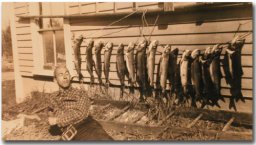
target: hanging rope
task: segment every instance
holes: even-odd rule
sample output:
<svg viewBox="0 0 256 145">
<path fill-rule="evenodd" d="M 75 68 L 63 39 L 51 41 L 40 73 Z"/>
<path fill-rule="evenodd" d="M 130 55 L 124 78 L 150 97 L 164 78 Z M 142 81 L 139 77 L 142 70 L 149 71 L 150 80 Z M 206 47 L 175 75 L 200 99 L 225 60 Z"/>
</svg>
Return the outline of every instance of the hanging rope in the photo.
<svg viewBox="0 0 256 145">
<path fill-rule="evenodd" d="M 86 38 L 89 36 L 95 35 L 96 34 L 110 26 L 111 26 L 119 22 L 120 22 L 125 19 L 138 12 L 138 8 L 136 11 L 134 11 L 127 15 L 123 17 L 122 18 L 115 21 L 100 29 L 93 33 L 89 34 Z"/>
<path fill-rule="evenodd" d="M 159 18 L 159 13 L 156 18 L 151 32 L 149 37 L 148 41 L 150 41 L 152 34 L 155 28 L 157 22 Z"/>
</svg>

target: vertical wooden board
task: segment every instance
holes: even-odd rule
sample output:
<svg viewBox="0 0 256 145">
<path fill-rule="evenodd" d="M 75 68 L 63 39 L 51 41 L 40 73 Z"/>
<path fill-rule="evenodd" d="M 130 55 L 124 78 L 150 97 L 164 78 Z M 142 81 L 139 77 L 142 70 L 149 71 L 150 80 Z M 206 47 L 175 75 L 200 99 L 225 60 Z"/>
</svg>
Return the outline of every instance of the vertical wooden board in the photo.
<svg viewBox="0 0 256 145">
<path fill-rule="evenodd" d="M 109 11 L 114 10 L 114 2 L 103 2 L 101 3 L 97 3 L 97 8 L 99 12 Z"/>
</svg>

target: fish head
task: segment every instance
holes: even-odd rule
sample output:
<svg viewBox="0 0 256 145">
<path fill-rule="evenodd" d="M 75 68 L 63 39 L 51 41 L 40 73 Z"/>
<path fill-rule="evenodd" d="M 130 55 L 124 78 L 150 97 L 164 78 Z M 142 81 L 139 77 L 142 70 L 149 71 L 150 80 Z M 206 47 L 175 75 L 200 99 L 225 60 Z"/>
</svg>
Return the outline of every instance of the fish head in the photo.
<svg viewBox="0 0 256 145">
<path fill-rule="evenodd" d="M 196 58 L 199 57 L 200 53 L 200 50 L 198 49 L 196 49 L 192 51 L 191 56 L 194 60 Z"/>
<path fill-rule="evenodd" d="M 85 48 L 91 49 L 92 48 L 94 44 L 94 40 L 92 39 L 88 39 L 88 40 L 85 45 L 87 47 Z"/>
<path fill-rule="evenodd" d="M 190 57 L 191 55 L 191 50 L 185 50 L 182 55 L 182 59 L 186 59 Z"/>
<path fill-rule="evenodd" d="M 177 56 L 179 52 L 179 49 L 177 48 L 172 48 L 171 51 L 171 53 Z"/>
<path fill-rule="evenodd" d="M 117 50 L 117 54 L 123 54 L 124 50 L 124 46 L 123 43 L 120 43 L 118 46 Z"/>
<path fill-rule="evenodd" d="M 168 43 L 164 48 L 164 50 L 163 54 L 169 54 L 171 49 L 171 47 Z"/>
<path fill-rule="evenodd" d="M 75 43 L 82 43 L 83 39 L 84 39 L 83 35 L 78 36 L 80 37 L 75 38 L 74 34 L 72 39 L 74 44 Z"/>
<path fill-rule="evenodd" d="M 143 40 L 139 42 L 137 49 L 137 51 L 141 51 L 146 48 L 147 44 L 147 41 L 145 40 Z"/>
<path fill-rule="evenodd" d="M 151 41 L 151 42 L 149 46 L 150 49 L 156 49 L 159 44 L 159 41 L 158 40 L 155 40 Z"/>
<path fill-rule="evenodd" d="M 97 52 L 101 51 L 103 45 L 102 41 L 98 41 L 95 45 L 94 48 L 95 46 L 95 50 L 93 51 Z"/>
<path fill-rule="evenodd" d="M 130 42 L 125 50 L 127 53 L 134 50 L 135 46 L 135 43 L 134 42 Z"/>
<path fill-rule="evenodd" d="M 217 44 L 215 45 L 214 45 L 211 51 L 212 54 L 217 54 L 221 53 L 222 49 L 223 48 L 219 46 L 221 45 Z"/>
<path fill-rule="evenodd" d="M 211 52 L 212 47 L 211 49 L 211 47 L 207 47 L 204 53 L 205 58 L 206 57 L 210 56 Z"/>
<path fill-rule="evenodd" d="M 239 46 L 243 45 L 245 41 L 245 39 L 243 38 L 240 37 L 242 36 L 237 36 L 231 41 L 230 46 L 231 44 L 231 49 L 234 51 L 238 51 L 240 49 Z"/>
<path fill-rule="evenodd" d="M 109 51 L 112 50 L 113 46 L 113 43 L 111 42 L 107 42 L 107 44 L 105 46 L 105 51 Z"/>
</svg>

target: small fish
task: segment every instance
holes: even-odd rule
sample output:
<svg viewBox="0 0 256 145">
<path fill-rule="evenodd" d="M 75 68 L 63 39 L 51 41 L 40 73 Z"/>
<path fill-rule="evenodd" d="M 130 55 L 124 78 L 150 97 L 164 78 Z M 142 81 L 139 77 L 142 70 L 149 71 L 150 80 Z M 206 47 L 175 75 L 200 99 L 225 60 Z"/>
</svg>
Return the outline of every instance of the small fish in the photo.
<svg viewBox="0 0 256 145">
<path fill-rule="evenodd" d="M 134 87 L 135 81 L 136 83 L 135 74 L 135 67 L 134 52 L 135 44 L 132 42 L 130 42 L 128 46 L 125 50 L 125 56 L 126 64 L 129 74 L 130 79 L 129 77 L 130 81 L 131 79 L 131 87 Z"/>
<path fill-rule="evenodd" d="M 81 53 L 80 48 L 84 38 L 83 37 L 82 35 L 80 36 L 79 37 L 75 39 L 73 43 L 74 43 L 73 47 L 75 60 L 74 61 L 75 68 L 79 78 L 79 80 L 80 82 L 83 77 L 83 76 L 81 72 Z"/>
<path fill-rule="evenodd" d="M 96 74 L 98 75 L 98 79 L 100 86 L 102 83 L 102 62 L 101 55 L 101 51 L 103 47 L 103 43 L 100 41 L 98 41 L 94 46 L 95 63 L 95 68 Z"/>
<path fill-rule="evenodd" d="M 91 83 L 92 85 L 94 82 L 93 68 L 94 64 L 92 53 L 92 49 L 94 44 L 94 40 L 90 39 L 87 41 L 85 48 L 86 46 L 86 66 L 88 73 L 89 71 Z"/>
<path fill-rule="evenodd" d="M 140 99 L 142 102 L 143 98 L 143 95 L 145 95 L 146 91 L 147 78 L 146 65 L 146 52 L 147 42 L 148 41 L 144 40 L 142 41 L 141 41 L 138 45 L 136 49 L 135 61 L 136 65 L 135 63 L 136 69 L 136 80 L 140 88 Z"/>
<path fill-rule="evenodd" d="M 147 55 L 147 66 L 148 74 L 150 85 L 153 89 L 154 85 L 154 77 L 155 61 L 155 56 L 159 42 L 157 40 L 153 40 L 150 44 L 148 48 Z"/>
<path fill-rule="evenodd" d="M 112 53 L 113 45 L 113 43 L 112 42 L 108 42 L 105 46 L 104 49 L 105 47 L 104 56 L 104 73 L 106 80 L 106 81 L 107 86 L 110 82 L 109 79 L 110 65 L 110 61 Z"/>
<path fill-rule="evenodd" d="M 125 76 L 129 77 L 128 72 L 126 65 L 126 63 L 124 59 L 124 45 L 121 43 L 120 43 L 117 49 L 116 62 L 116 64 L 117 74 L 120 81 L 121 86 L 120 97 L 121 98 L 123 98 L 123 94 L 125 85 L 124 81 L 125 83 Z"/>
</svg>

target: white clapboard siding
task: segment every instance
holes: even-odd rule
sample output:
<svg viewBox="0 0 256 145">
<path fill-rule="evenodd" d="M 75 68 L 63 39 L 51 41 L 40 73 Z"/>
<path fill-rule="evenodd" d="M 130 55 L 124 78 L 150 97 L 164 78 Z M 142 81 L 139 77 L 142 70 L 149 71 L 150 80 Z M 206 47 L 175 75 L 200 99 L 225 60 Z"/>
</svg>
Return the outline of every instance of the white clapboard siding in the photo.
<svg viewBox="0 0 256 145">
<path fill-rule="evenodd" d="M 198 49 L 203 50 L 208 47 L 218 43 L 225 43 L 231 40 L 236 32 L 239 24 L 243 24 L 237 33 L 237 35 L 242 35 L 248 32 L 252 32 L 252 19 L 233 19 L 222 21 L 217 18 L 224 19 L 228 14 L 216 15 L 221 14 L 221 12 L 213 13 L 201 14 L 207 21 L 199 25 L 194 24 L 195 14 L 190 13 L 185 15 L 181 14 L 174 15 L 171 17 L 160 17 L 156 27 L 153 26 L 156 16 L 149 17 L 148 15 L 147 19 L 149 26 L 143 28 L 143 33 L 148 39 L 151 31 L 154 28 L 151 38 L 151 40 L 157 40 L 160 42 L 160 46 L 158 46 L 155 63 L 155 75 L 157 72 L 157 65 L 161 56 L 159 52 L 163 51 L 163 45 L 169 44 L 180 49 L 179 58 L 183 51 L 188 49 L 191 50 Z M 110 81 L 115 81 L 119 86 L 118 78 L 116 72 L 116 49 L 119 43 L 123 43 L 126 48 L 129 42 L 138 42 L 143 39 L 140 32 L 141 20 L 138 18 L 129 18 L 112 26 L 108 26 L 103 31 L 102 28 L 114 21 L 118 19 L 113 18 L 109 19 L 91 19 L 87 20 L 75 19 L 70 19 L 71 28 L 71 32 L 75 34 L 75 36 L 83 35 L 86 37 L 91 37 L 96 41 L 100 40 L 105 43 L 109 41 L 114 44 L 112 55 L 110 62 Z M 253 43 L 252 35 L 249 35 L 246 39 L 246 43 L 242 50 L 242 63 L 244 75 L 242 77 L 242 91 L 246 97 L 252 97 L 252 77 L 253 71 L 252 64 L 253 66 L 252 56 L 253 48 L 252 41 Z M 85 52 L 85 46 L 86 40 L 84 40 L 81 47 L 82 67 L 82 73 L 87 77 L 86 81 L 90 81 L 90 76 L 86 69 Z M 223 95 L 230 96 L 230 87 L 222 77 L 221 84 L 222 88 L 221 92 Z M 132 3 L 128 3 L 127 5 L 120 3 L 116 3 L 116 10 L 121 9 L 130 10 L 134 7 Z M 152 7 L 159 7 L 160 3 L 155 2 L 151 3 L 136 3 L 137 6 L 142 8 L 147 6 Z M 104 61 L 103 49 L 101 53 L 102 61 Z M 104 68 L 102 71 L 102 78 L 104 78 Z M 97 76 L 95 72 L 95 80 L 97 80 Z M 223 73 L 223 68 L 221 67 L 222 75 Z M 223 54 L 220 58 L 223 59 Z M 128 86 L 127 80 L 126 83 Z"/>
</svg>

